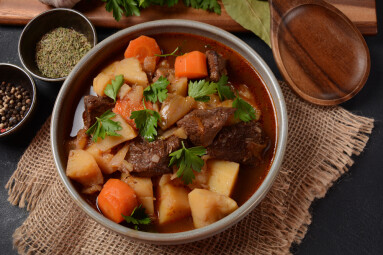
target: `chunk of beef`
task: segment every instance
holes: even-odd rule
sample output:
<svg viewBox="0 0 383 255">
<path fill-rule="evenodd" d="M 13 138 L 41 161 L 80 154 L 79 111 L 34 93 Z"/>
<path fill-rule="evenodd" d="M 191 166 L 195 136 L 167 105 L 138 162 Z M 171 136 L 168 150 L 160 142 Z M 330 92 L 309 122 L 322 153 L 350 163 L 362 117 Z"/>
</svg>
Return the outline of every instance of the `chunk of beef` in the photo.
<svg viewBox="0 0 383 255">
<path fill-rule="evenodd" d="M 134 142 L 131 143 L 126 158 L 127 161 L 133 165 L 133 169 L 131 174 L 142 177 L 149 177 L 161 175 L 167 173 L 172 173 L 172 170 L 169 166 L 170 159 L 169 154 L 181 147 L 181 139 L 175 136 L 171 136 L 164 140 L 157 140 L 153 142 L 148 142 L 141 137 L 137 137 Z"/>
<path fill-rule="evenodd" d="M 154 73 L 154 76 L 152 80 L 154 82 L 156 82 L 161 76 L 168 79 L 170 81 L 168 82 L 173 82 L 175 78 L 174 68 L 171 68 L 169 61 L 165 59 L 166 60 L 163 60 L 159 63 L 157 68 Z"/>
<path fill-rule="evenodd" d="M 210 80 L 214 81 L 215 82 L 219 81 L 222 75 L 227 75 L 226 64 L 226 59 L 223 58 L 222 55 L 213 50 L 208 50 L 207 52 L 206 50 L 206 55 L 208 63 L 209 74 Z"/>
<path fill-rule="evenodd" d="M 235 110 L 234 108 L 230 108 L 218 107 L 219 108 L 207 109 L 197 109 L 184 116 L 182 119 L 177 122 L 177 125 L 184 128 L 189 139 L 194 145 L 200 145 L 206 147 L 210 145 L 217 134 L 222 128 L 230 117 L 234 114 Z"/>
<path fill-rule="evenodd" d="M 264 135 L 260 123 L 255 121 L 243 122 L 230 126 L 224 127 L 218 134 L 211 145 L 207 149 L 208 155 L 214 158 L 235 162 L 246 165 L 255 165 L 262 157 L 262 153 L 267 144 L 267 139 Z"/>
<path fill-rule="evenodd" d="M 107 97 L 101 97 L 89 95 L 88 95 L 84 97 L 85 112 L 84 110 L 83 115 L 83 119 L 85 128 L 87 129 L 92 125 L 93 125 L 96 120 L 96 117 L 100 117 L 103 113 L 109 109 L 113 108 L 114 104 L 113 100 Z"/>
</svg>

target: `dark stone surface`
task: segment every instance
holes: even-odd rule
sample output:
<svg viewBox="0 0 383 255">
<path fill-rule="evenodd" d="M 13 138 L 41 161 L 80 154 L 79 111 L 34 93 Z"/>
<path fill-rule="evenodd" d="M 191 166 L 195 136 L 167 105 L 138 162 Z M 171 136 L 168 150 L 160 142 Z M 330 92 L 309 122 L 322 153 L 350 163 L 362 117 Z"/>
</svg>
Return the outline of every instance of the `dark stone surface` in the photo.
<svg viewBox="0 0 383 255">
<path fill-rule="evenodd" d="M 292 252 L 296 254 L 383 254 L 383 133 L 382 125 L 383 115 L 383 36 L 381 32 L 378 36 L 365 37 L 371 53 L 371 73 L 367 84 L 359 94 L 341 106 L 355 113 L 376 119 L 375 127 L 365 150 L 360 156 L 355 158 L 355 164 L 328 192 L 325 198 L 315 201 L 311 208 L 313 221 L 305 238 L 301 244 L 293 247 Z M 18 161 L 24 151 L 45 120 L 51 113 L 55 99 L 61 84 L 52 84 L 35 80 L 37 84 L 38 96 L 38 103 L 33 122 L 20 133 L 6 140 L 0 140 L 0 254 L 18 254 L 12 247 L 12 235 L 15 229 L 20 226 L 28 214 L 27 210 L 12 206 L 7 200 L 8 194 L 4 187 L 16 167 Z M 18 39 L 23 27 L 15 26 L 0 26 L 0 61 L 15 64 L 21 66 L 17 52 Z M 268 46 L 255 36 L 249 33 L 236 34 L 244 40 L 264 58 L 274 72 L 280 77 L 273 59 L 272 53 Z M 383 28 L 383 1 L 377 1 L 379 28 Z M 110 30 L 98 29 L 99 42 L 100 41 L 118 30 Z"/>
</svg>

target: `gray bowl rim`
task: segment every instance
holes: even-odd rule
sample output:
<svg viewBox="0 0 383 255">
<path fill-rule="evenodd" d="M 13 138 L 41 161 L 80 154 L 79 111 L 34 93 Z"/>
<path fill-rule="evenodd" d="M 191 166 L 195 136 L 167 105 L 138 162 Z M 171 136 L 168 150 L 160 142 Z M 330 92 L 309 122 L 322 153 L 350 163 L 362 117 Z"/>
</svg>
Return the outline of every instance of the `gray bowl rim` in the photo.
<svg viewBox="0 0 383 255">
<path fill-rule="evenodd" d="M 8 63 L 0 63 L 0 66 L 9 66 L 17 69 L 25 74 L 29 80 L 32 88 L 32 100 L 31 105 L 27 113 L 22 120 L 18 123 L 11 129 L 3 133 L 0 133 L 0 138 L 10 135 L 16 132 L 20 129 L 21 129 L 23 125 L 27 122 L 29 118 L 32 114 L 35 108 L 36 102 L 36 86 L 34 81 L 30 74 L 22 68 L 16 65 Z"/>
<path fill-rule="evenodd" d="M 286 147 L 288 131 L 287 114 L 284 97 L 278 82 L 271 70 L 260 56 L 249 46 L 243 41 L 232 34 L 214 26 L 204 23 L 187 20 L 168 19 L 142 23 L 122 30 L 112 35 L 101 42 L 86 55 L 73 70 L 64 83 L 58 95 L 53 111 L 51 123 L 51 143 L 55 164 L 62 182 L 77 205 L 98 223 L 130 239 L 155 244 L 168 245 L 172 245 L 188 243 L 204 239 L 217 234 L 225 230 L 241 220 L 253 210 L 267 194 L 279 172 L 282 162 Z M 277 127 L 277 144 L 276 151 L 273 162 L 266 177 L 255 193 L 241 206 L 234 212 L 220 220 L 212 224 L 205 227 L 188 231 L 176 233 L 152 233 L 137 231 L 118 224 L 108 219 L 98 212 L 85 201 L 76 190 L 69 179 L 65 174 L 65 170 L 59 159 L 58 146 L 55 130 L 59 123 L 59 111 L 65 100 L 63 100 L 70 87 L 71 80 L 74 73 L 79 71 L 82 66 L 86 64 L 88 57 L 95 54 L 110 42 L 117 38 L 125 36 L 131 33 L 153 28 L 170 27 L 168 26 L 187 27 L 196 30 L 207 32 L 228 40 L 247 52 L 250 56 L 260 64 L 271 82 L 267 87 L 272 86 L 275 91 L 275 97 L 273 97 L 275 111 L 279 115 Z M 193 32 L 188 31 L 187 34 L 193 34 Z"/>
<path fill-rule="evenodd" d="M 70 75 L 66 76 L 57 78 L 50 78 L 38 75 L 33 72 L 27 68 L 28 67 L 24 64 L 24 60 L 23 57 L 20 52 L 21 52 L 20 47 L 21 49 L 21 40 L 29 26 L 31 26 L 34 22 L 38 22 L 39 18 L 46 15 L 47 13 L 63 11 L 68 11 L 76 14 L 82 17 L 89 25 L 93 34 L 94 40 L 93 46 L 92 49 L 95 47 L 98 42 L 97 36 L 95 28 L 89 19 L 84 15 L 80 12 L 72 9 L 66 8 L 54 8 L 41 13 L 28 22 L 27 24 L 24 28 L 20 36 L 18 43 L 18 52 L 19 58 L 24 68 L 33 76 L 38 79 L 49 82 L 58 82 L 63 81 Z"/>
</svg>

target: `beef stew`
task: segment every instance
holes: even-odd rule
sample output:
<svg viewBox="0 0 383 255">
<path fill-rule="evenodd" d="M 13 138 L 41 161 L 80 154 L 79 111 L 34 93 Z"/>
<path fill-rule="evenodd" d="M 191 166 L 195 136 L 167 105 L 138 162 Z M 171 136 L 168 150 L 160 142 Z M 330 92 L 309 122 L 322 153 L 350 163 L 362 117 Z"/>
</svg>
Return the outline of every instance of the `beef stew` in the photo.
<svg viewBox="0 0 383 255">
<path fill-rule="evenodd" d="M 86 95 L 80 104 L 85 104 L 84 119 L 84 128 L 79 131 L 77 137 L 68 137 L 68 161 L 67 174 L 74 182 L 87 201 L 108 218 L 118 223 L 141 230 L 161 232 L 178 232 L 206 226 L 229 214 L 245 202 L 257 189 L 266 175 L 273 159 L 276 142 L 276 119 L 272 100 L 260 76 L 240 55 L 220 43 L 195 35 L 167 33 L 149 37 L 143 41 L 150 45 L 154 41 L 162 51 L 148 49 L 136 51 L 137 56 L 128 56 L 104 66 L 94 80 L 92 89 L 95 95 Z M 196 60 L 198 66 L 190 70 L 188 60 L 180 67 L 186 69 L 177 72 L 177 57 L 187 57 L 195 51 L 199 52 L 192 62 Z M 178 50 L 174 56 L 161 57 L 162 53 L 173 52 L 178 46 Z M 127 196 L 132 202 L 126 202 Z M 203 210 L 204 206 L 210 210 Z"/>
</svg>

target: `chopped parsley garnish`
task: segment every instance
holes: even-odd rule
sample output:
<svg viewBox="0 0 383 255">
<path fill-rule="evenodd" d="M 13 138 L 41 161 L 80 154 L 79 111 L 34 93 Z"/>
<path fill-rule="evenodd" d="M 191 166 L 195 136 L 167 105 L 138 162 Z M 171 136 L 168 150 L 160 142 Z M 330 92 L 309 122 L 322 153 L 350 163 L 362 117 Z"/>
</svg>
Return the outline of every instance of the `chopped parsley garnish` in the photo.
<svg viewBox="0 0 383 255">
<path fill-rule="evenodd" d="M 197 101 L 208 102 L 211 98 L 207 95 L 214 94 L 217 92 L 217 84 L 213 82 L 209 82 L 204 80 L 199 80 L 201 81 L 196 81 L 194 82 L 190 81 L 188 87 L 188 95 L 192 97 Z"/>
<path fill-rule="evenodd" d="M 248 103 L 244 100 L 239 97 L 237 93 L 237 95 L 235 99 L 232 104 L 232 107 L 237 109 L 236 110 L 234 114 L 235 118 L 239 119 L 245 122 L 247 122 L 256 119 L 255 111 L 253 107 Z"/>
<path fill-rule="evenodd" d="M 134 119 L 136 126 L 139 130 L 140 134 L 144 137 L 144 139 L 150 142 L 154 141 L 157 135 L 157 130 L 156 130 L 159 119 L 160 121 L 160 116 L 158 112 L 153 110 L 147 109 L 145 105 L 145 100 L 143 100 L 144 110 L 134 111 L 131 114 L 130 119 Z"/>
<path fill-rule="evenodd" d="M 173 152 L 169 156 L 173 158 L 171 158 L 169 166 L 175 165 L 179 168 L 176 174 L 178 178 L 182 178 L 185 184 L 191 184 L 195 176 L 193 170 L 200 173 L 205 161 L 200 158 L 207 153 L 207 149 L 201 146 L 189 148 L 186 148 L 182 140 L 182 148 L 178 150 Z"/>
<path fill-rule="evenodd" d="M 175 54 L 179 49 L 179 47 L 177 47 L 172 53 L 166 54 L 155 54 L 155 56 L 160 57 L 177 56 L 180 56 Z"/>
<path fill-rule="evenodd" d="M 156 82 L 149 86 L 145 88 L 143 94 L 146 100 L 155 103 L 158 101 L 162 103 L 167 97 L 167 94 L 168 90 L 166 89 L 169 84 L 169 83 L 168 79 L 162 76 L 156 81 Z"/>
<path fill-rule="evenodd" d="M 139 207 L 135 207 L 130 216 L 126 216 L 122 214 L 122 216 L 125 220 L 128 223 L 134 225 L 134 229 L 138 230 L 140 229 L 140 225 L 147 225 L 151 223 L 151 218 L 146 214 L 145 210 L 146 209 L 142 207 L 142 205 L 137 206 Z"/>
<path fill-rule="evenodd" d="M 122 128 L 119 122 L 117 122 L 110 119 L 117 115 L 110 110 L 108 110 L 103 114 L 99 117 L 96 117 L 96 121 L 86 132 L 86 134 L 91 135 L 92 135 L 92 141 L 96 143 L 99 137 L 103 139 L 104 139 L 106 135 L 111 136 L 119 136 L 121 135 L 115 132 L 116 131 L 123 129 Z"/>
<path fill-rule="evenodd" d="M 228 80 L 228 78 L 226 75 L 222 75 L 220 79 L 217 83 L 217 88 L 218 94 L 220 98 L 221 101 L 223 101 L 226 99 L 234 99 L 235 97 L 235 96 L 231 89 L 227 84 Z"/>
<path fill-rule="evenodd" d="M 104 90 L 104 92 L 106 95 L 114 100 L 114 102 L 116 102 L 116 98 L 119 90 L 123 84 L 124 82 L 124 77 L 122 74 L 114 77 L 116 78 L 110 82 L 113 84 L 108 84 Z"/>
</svg>

